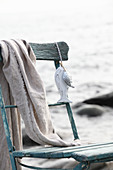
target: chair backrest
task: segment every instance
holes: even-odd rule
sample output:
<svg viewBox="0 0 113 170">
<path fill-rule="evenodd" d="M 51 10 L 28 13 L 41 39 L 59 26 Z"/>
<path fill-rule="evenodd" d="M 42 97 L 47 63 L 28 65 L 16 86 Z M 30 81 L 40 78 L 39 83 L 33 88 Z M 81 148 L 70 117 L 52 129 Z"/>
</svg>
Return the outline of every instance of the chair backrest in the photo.
<svg viewBox="0 0 113 170">
<path fill-rule="evenodd" d="M 56 68 L 59 67 L 60 55 L 59 57 L 58 49 L 56 45 L 56 43 L 39 44 L 35 43 L 30 43 L 31 46 L 36 56 L 36 59 L 39 60 L 53 60 Z M 10 134 L 7 118 L 6 113 L 6 109 L 9 108 L 14 108 L 18 106 L 12 105 L 8 106 L 4 104 L 3 99 L 2 92 L 2 88 L 0 85 L 0 106 L 3 122 L 6 136 L 8 147 L 10 152 L 14 150 L 14 148 L 12 144 Z M 65 105 L 66 107 L 69 118 L 71 125 L 74 137 L 74 139 L 79 139 L 76 127 L 74 120 L 72 111 L 69 103 L 58 103 L 54 104 L 50 104 L 49 106 Z M 64 42 L 59 42 L 57 43 L 60 49 L 60 51 L 62 56 L 62 60 L 68 60 L 68 53 L 69 49 L 68 45 Z M 0 60 L 2 63 L 1 47 L 0 49 Z"/>
<path fill-rule="evenodd" d="M 60 59 L 60 58 L 56 44 L 56 43 L 39 44 L 34 43 L 30 43 L 31 46 L 36 56 L 36 59 L 39 60 L 48 60 L 59 61 Z M 68 53 L 69 49 L 68 45 L 64 42 L 57 42 L 58 45 L 61 52 L 62 58 L 64 60 L 68 60 Z"/>
</svg>

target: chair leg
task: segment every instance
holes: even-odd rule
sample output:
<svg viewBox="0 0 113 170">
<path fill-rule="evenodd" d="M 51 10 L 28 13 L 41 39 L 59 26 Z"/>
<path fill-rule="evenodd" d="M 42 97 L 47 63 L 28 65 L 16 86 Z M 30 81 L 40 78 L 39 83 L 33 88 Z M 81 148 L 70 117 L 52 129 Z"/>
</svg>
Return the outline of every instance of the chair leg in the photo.
<svg viewBox="0 0 113 170">
<path fill-rule="evenodd" d="M 13 153 L 10 153 L 10 157 L 12 168 L 12 170 L 17 170 L 16 165 L 16 161 L 13 155 L 11 154 Z"/>
</svg>

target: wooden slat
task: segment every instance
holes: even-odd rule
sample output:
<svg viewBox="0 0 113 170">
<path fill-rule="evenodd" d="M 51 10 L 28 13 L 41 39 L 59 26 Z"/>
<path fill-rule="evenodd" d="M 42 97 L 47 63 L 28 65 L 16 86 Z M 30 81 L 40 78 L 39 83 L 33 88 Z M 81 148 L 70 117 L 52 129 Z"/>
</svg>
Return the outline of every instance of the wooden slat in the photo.
<svg viewBox="0 0 113 170">
<path fill-rule="evenodd" d="M 39 60 L 52 60 L 59 61 L 60 59 L 57 47 L 55 43 L 50 43 L 40 44 L 34 43 L 30 43 L 31 46 L 36 56 L 36 59 Z M 64 42 L 57 42 L 61 52 L 62 58 L 64 60 L 68 60 L 68 53 L 69 49 L 68 45 Z M 0 49 L 0 61 L 2 61 L 1 48 Z"/>
<path fill-rule="evenodd" d="M 108 146 L 93 148 L 88 150 L 78 151 L 80 152 L 75 152 L 72 154 L 72 158 L 73 156 L 76 160 L 81 162 L 82 161 L 98 162 L 103 162 L 104 159 L 104 162 L 111 160 L 113 160 L 113 146 L 108 145 Z"/>
<path fill-rule="evenodd" d="M 59 61 L 60 59 L 57 47 L 55 43 L 39 44 L 34 43 L 30 43 L 31 46 L 36 56 L 36 59 L 39 60 L 52 60 Z M 68 60 L 68 51 L 69 49 L 68 45 L 64 42 L 57 42 L 60 50 L 61 51 L 62 59 L 64 60 Z"/>
<path fill-rule="evenodd" d="M 87 160 L 93 161 L 97 159 L 95 158 L 102 158 L 102 155 L 106 154 L 105 155 L 104 159 L 106 157 L 107 158 L 112 155 L 113 157 L 113 143 L 104 143 L 106 144 L 90 145 L 84 146 L 66 147 L 48 147 L 40 148 L 28 149 L 21 151 L 15 151 L 14 154 L 15 157 L 19 156 L 20 157 L 30 157 L 47 158 L 67 158 L 72 157 L 81 162 L 82 161 L 89 161 Z"/>
</svg>

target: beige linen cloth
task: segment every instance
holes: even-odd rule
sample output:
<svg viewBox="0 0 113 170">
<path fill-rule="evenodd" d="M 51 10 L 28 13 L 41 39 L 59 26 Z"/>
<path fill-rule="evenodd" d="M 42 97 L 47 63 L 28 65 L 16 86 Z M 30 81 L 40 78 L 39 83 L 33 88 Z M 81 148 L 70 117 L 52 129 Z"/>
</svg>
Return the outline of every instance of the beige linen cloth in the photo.
<svg viewBox="0 0 113 170">
<path fill-rule="evenodd" d="M 20 113 L 25 124 L 26 132 L 31 139 L 38 143 L 42 145 L 65 146 L 75 145 L 73 142 L 68 143 L 62 140 L 55 132 L 54 128 L 52 124 L 51 118 L 46 100 L 45 94 L 45 90 L 41 79 L 35 67 L 36 63 L 36 57 L 33 52 L 29 44 L 24 40 L 2 40 L 0 44 L 2 52 L 3 62 L 0 62 L 0 83 L 2 88 L 5 104 L 9 105 L 10 104 L 16 104 L 19 109 L 7 109 L 7 114 L 11 135 L 12 141 L 17 150 L 22 148 L 21 136 L 20 115 Z M 0 115 L 0 152 L 1 150 L 0 159 L 0 170 L 10 170 L 11 168 L 8 151 L 5 137 L 1 114 Z M 21 168 L 18 166 L 18 170 Z"/>
</svg>

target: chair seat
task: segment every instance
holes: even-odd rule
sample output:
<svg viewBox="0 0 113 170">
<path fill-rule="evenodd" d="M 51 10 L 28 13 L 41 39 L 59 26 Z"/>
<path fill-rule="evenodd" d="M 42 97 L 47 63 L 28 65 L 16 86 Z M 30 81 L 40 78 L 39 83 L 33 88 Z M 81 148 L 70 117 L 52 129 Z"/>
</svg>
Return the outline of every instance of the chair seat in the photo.
<svg viewBox="0 0 113 170">
<path fill-rule="evenodd" d="M 13 153 L 14 157 L 20 157 L 20 158 L 24 157 L 28 157 L 43 158 L 64 158 L 72 156 L 70 155 L 79 147 L 46 147 L 42 146 L 44 147 L 36 147 L 32 148 L 19 151 L 14 151 Z"/>
<path fill-rule="evenodd" d="M 113 143 L 105 143 L 101 144 L 95 144 L 84 146 L 65 147 L 37 147 L 29 149 L 27 149 L 20 151 L 14 151 L 13 154 L 14 157 L 21 157 L 19 158 L 26 157 L 43 158 L 69 158 L 71 157 L 75 159 L 80 162 L 88 161 L 93 162 L 102 162 L 106 160 L 107 161 L 113 160 Z"/>
<path fill-rule="evenodd" d="M 79 149 L 76 153 L 76 150 L 73 154 L 72 152 L 72 157 L 76 159 L 77 161 L 81 162 L 85 162 L 87 161 L 91 163 L 102 162 L 113 161 L 113 143 L 104 143 L 106 144 L 101 144 L 94 146 L 90 147 L 86 146 L 87 147 L 83 149 Z"/>
</svg>

